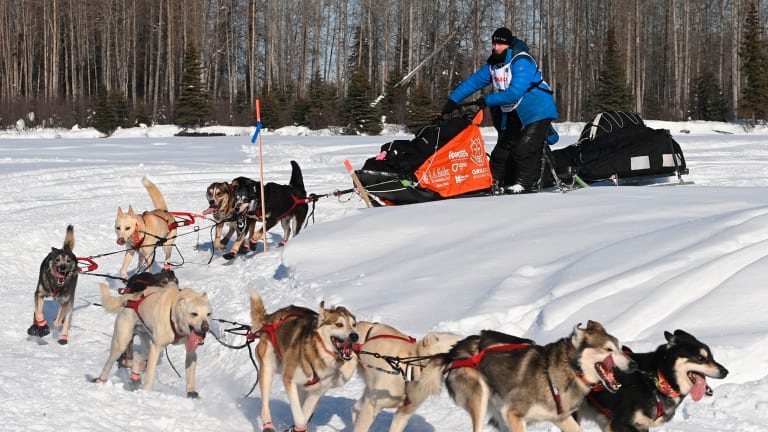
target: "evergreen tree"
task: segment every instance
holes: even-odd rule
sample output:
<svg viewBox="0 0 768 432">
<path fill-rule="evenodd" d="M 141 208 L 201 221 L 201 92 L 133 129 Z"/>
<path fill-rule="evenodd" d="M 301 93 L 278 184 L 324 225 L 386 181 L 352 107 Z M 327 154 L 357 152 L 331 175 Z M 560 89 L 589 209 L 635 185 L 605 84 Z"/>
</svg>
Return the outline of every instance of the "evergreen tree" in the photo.
<svg viewBox="0 0 768 432">
<path fill-rule="evenodd" d="M 691 84 L 689 114 L 691 118 L 695 120 L 718 121 L 726 121 L 726 102 L 721 90 L 714 76 L 711 72 L 708 71 L 695 78 Z"/>
<path fill-rule="evenodd" d="M 320 75 L 319 70 L 315 70 L 310 83 L 308 107 L 306 118 L 310 128 L 315 130 L 328 128 L 330 126 L 338 123 L 337 107 L 335 102 L 337 97 L 337 91 L 335 87 L 325 82 Z"/>
<path fill-rule="evenodd" d="M 180 85 L 180 93 L 176 103 L 176 116 L 175 123 L 180 125 L 191 126 L 198 126 L 203 125 L 210 119 L 211 111 L 211 102 L 201 78 L 201 68 L 198 51 L 194 46 L 190 45 L 185 52 L 183 63 L 183 70 Z"/>
<path fill-rule="evenodd" d="M 435 119 L 436 111 L 433 100 L 431 99 L 428 88 L 424 83 L 420 83 L 413 92 L 409 100 L 408 107 L 408 117 L 406 125 L 411 132 L 415 133 L 423 127 L 429 124 Z"/>
<path fill-rule="evenodd" d="M 277 129 L 287 125 L 287 123 L 281 117 L 281 113 L 284 109 L 284 107 L 277 92 L 275 91 L 266 91 L 266 89 L 262 89 L 261 95 L 256 96 L 260 99 L 261 120 L 264 128 Z M 255 117 L 251 117 L 251 121 L 255 124 Z"/>
<path fill-rule="evenodd" d="M 375 107 L 370 106 L 374 99 L 373 93 L 373 89 L 368 79 L 367 69 L 359 68 L 352 74 L 344 104 L 345 126 L 345 132 L 348 134 L 359 134 L 376 135 L 381 132 L 382 126 Z"/>
<path fill-rule="evenodd" d="M 614 29 L 609 27 L 607 34 L 606 47 L 603 62 L 601 66 L 597 83 L 595 88 L 590 98 L 589 106 L 593 113 L 605 111 L 633 111 L 634 101 L 634 96 L 627 80 L 626 74 L 621 56 L 618 50 Z"/>
<path fill-rule="evenodd" d="M 120 125 L 120 120 L 118 116 L 118 110 L 115 104 L 115 100 L 106 90 L 102 89 L 99 94 L 96 105 L 92 121 L 92 126 L 100 132 L 110 136 Z"/>
<path fill-rule="evenodd" d="M 766 54 L 766 43 L 762 37 L 762 29 L 758 12 L 754 2 L 750 5 L 747 15 L 739 54 L 743 73 L 745 77 L 745 83 L 742 87 L 738 110 L 739 116 L 751 119 L 753 124 L 758 119 L 765 119 L 768 114 L 768 58 Z"/>
<path fill-rule="evenodd" d="M 380 103 L 382 113 L 386 118 L 386 122 L 392 124 L 405 124 L 407 115 L 407 86 L 394 86 L 402 80 L 403 76 L 400 68 L 397 68 L 390 72 L 388 81 L 385 85 L 385 96 Z"/>
</svg>

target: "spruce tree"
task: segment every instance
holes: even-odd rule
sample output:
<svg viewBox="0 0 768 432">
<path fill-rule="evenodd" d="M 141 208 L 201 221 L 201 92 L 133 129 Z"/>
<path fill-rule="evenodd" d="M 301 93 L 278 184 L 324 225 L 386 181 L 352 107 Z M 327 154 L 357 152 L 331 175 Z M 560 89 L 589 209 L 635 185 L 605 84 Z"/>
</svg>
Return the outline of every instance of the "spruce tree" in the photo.
<svg viewBox="0 0 768 432">
<path fill-rule="evenodd" d="M 713 74 L 709 70 L 693 80 L 691 84 L 689 114 L 692 120 L 721 121 L 726 121 L 726 103 L 721 90 Z"/>
<path fill-rule="evenodd" d="M 333 86 L 325 82 L 320 75 L 319 70 L 315 70 L 310 83 L 308 107 L 306 118 L 308 124 L 310 128 L 315 130 L 327 128 L 335 123 L 338 119 L 335 103 L 337 91 Z"/>
<path fill-rule="evenodd" d="M 621 56 L 618 50 L 614 29 L 610 27 L 607 33 L 606 47 L 596 86 L 590 98 L 589 105 L 591 110 L 595 113 L 605 111 L 633 111 L 634 100 L 634 96 L 627 80 L 626 74 Z"/>
<path fill-rule="evenodd" d="M 92 125 L 96 130 L 109 136 L 120 126 L 120 121 L 118 118 L 117 108 L 114 103 L 114 100 L 108 92 L 102 88 L 97 99 L 95 110 L 92 120 Z"/>
<path fill-rule="evenodd" d="M 415 133 L 423 127 L 431 123 L 436 118 L 436 111 L 434 107 L 434 103 L 430 96 L 428 87 L 424 83 L 420 83 L 413 92 L 408 103 L 408 117 L 406 125 L 411 132 Z"/>
<path fill-rule="evenodd" d="M 405 124 L 407 115 L 407 85 L 395 86 L 402 80 L 403 76 L 401 69 L 397 68 L 390 72 L 388 81 L 385 85 L 385 96 L 380 103 L 382 113 L 386 118 L 386 122 L 392 124 Z"/>
<path fill-rule="evenodd" d="M 754 124 L 757 119 L 765 120 L 768 113 L 768 58 L 766 54 L 766 44 L 762 36 L 762 28 L 758 12 L 753 1 L 748 11 L 742 37 L 742 42 L 739 52 L 741 64 L 745 79 L 745 83 L 742 87 L 738 110 L 739 116 L 749 119 Z"/>
<path fill-rule="evenodd" d="M 363 68 L 358 68 L 353 74 L 350 82 L 344 104 L 345 124 L 345 133 L 350 134 L 359 134 L 376 135 L 381 132 L 382 126 L 377 111 L 376 107 L 371 106 L 374 99 L 373 93 L 373 89 L 368 79 L 368 72 Z"/>
<path fill-rule="evenodd" d="M 211 111 L 211 104 L 210 99 L 201 78 L 201 67 L 198 52 L 194 46 L 190 45 L 185 52 L 183 63 L 183 70 L 180 85 L 180 93 L 176 103 L 176 114 L 175 123 L 179 125 L 188 126 L 199 126 L 203 125 L 210 119 Z"/>
</svg>

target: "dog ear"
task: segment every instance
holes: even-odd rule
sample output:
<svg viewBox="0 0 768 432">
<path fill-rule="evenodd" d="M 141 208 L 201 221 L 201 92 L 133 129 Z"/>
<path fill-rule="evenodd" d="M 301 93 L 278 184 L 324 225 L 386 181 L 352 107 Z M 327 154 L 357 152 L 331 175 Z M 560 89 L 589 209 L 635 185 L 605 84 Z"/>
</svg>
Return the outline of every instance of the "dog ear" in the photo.
<svg viewBox="0 0 768 432">
<path fill-rule="evenodd" d="M 581 328 L 580 327 L 581 323 L 580 323 L 575 326 L 574 325 L 573 331 L 571 337 L 571 342 L 575 347 L 579 347 L 581 344 L 585 336 L 585 330 Z"/>
<path fill-rule="evenodd" d="M 129 216 L 134 217 L 135 217 L 135 213 L 133 208 L 132 205 L 129 205 L 128 214 Z"/>
<path fill-rule="evenodd" d="M 117 217 L 122 217 L 124 213 L 123 212 L 121 207 L 118 207 L 117 212 Z"/>
<path fill-rule="evenodd" d="M 675 335 L 667 331 L 664 331 L 664 336 L 668 343 L 668 344 L 672 345 L 675 344 Z"/>
</svg>

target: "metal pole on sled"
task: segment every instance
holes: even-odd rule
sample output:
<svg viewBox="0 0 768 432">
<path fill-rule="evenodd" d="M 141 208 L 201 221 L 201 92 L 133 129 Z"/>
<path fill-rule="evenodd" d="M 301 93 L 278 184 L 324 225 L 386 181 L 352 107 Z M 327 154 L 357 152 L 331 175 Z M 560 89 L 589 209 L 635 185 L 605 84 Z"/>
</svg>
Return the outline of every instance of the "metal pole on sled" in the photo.
<svg viewBox="0 0 768 432">
<path fill-rule="evenodd" d="M 262 124 L 260 118 L 260 100 L 256 99 L 255 103 L 256 125 L 256 131 L 254 137 L 258 142 L 258 156 L 259 160 L 260 182 L 261 209 L 262 221 L 262 235 L 263 251 L 267 252 L 267 238 L 265 218 L 266 213 L 264 196 L 265 196 L 264 186 L 265 182 L 264 178 L 262 142 L 260 132 L 262 128 Z"/>
</svg>

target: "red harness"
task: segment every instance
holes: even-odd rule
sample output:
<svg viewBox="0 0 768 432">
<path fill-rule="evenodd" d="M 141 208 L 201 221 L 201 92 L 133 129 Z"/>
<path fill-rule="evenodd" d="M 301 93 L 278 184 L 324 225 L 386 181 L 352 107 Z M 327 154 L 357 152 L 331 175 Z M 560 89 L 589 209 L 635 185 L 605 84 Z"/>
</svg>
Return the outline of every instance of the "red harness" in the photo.
<svg viewBox="0 0 768 432">
<path fill-rule="evenodd" d="M 672 398 L 676 398 L 681 396 L 680 393 L 674 390 L 661 372 L 659 370 L 658 375 L 654 382 L 659 394 Z M 589 393 L 587 398 L 594 408 L 604 415 L 609 418 L 613 418 L 613 412 L 598 402 L 592 393 Z M 656 413 L 654 419 L 655 422 L 664 415 L 664 409 L 662 400 L 657 393 L 653 393 L 656 400 Z M 593 386 L 592 392 L 598 392 L 605 389 L 602 385 Z"/>
<path fill-rule="evenodd" d="M 311 198 L 300 198 L 291 193 L 291 197 L 293 202 L 290 208 L 283 213 L 274 219 L 276 220 L 280 220 L 287 216 L 298 206 L 303 204 L 307 204 L 315 200 Z M 263 218 L 261 212 L 261 208 L 254 209 L 254 215 L 259 218 Z"/>
<path fill-rule="evenodd" d="M 282 358 L 282 354 L 277 340 L 276 333 L 277 328 L 290 318 L 299 317 L 305 315 L 299 312 L 295 312 L 286 316 L 279 320 L 271 324 L 266 324 L 261 327 L 256 333 L 253 333 L 251 338 L 254 339 L 262 332 L 266 332 L 270 336 L 270 340 L 278 356 L 278 357 Z"/>
<path fill-rule="evenodd" d="M 493 346 L 479 351 L 478 353 L 468 358 L 454 360 L 447 365 L 447 370 L 465 367 L 477 368 L 484 357 L 487 353 L 492 352 L 522 349 L 531 346 L 530 344 L 505 344 L 503 345 Z"/>
<path fill-rule="evenodd" d="M 139 319 L 147 330 L 151 330 L 150 329 L 145 322 L 139 310 L 140 305 L 151 295 L 155 293 L 153 292 L 146 295 L 142 295 L 139 299 L 135 300 L 130 300 L 126 301 L 124 307 L 128 308 L 133 309 Z M 185 336 L 177 332 L 172 317 L 169 317 L 172 330 L 174 334 L 174 339 L 173 344 L 177 343 Z"/>
</svg>

